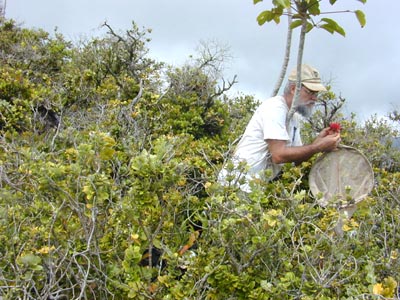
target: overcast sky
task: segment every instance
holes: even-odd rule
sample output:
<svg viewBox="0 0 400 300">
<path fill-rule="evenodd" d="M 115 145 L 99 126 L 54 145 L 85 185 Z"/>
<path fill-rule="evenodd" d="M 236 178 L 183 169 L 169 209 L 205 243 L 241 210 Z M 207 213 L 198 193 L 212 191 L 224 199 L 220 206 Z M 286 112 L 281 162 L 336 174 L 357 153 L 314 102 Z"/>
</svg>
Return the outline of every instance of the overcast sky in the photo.
<svg viewBox="0 0 400 300">
<path fill-rule="evenodd" d="M 270 0 L 253 5 L 253 0 L 65 0 L 6 0 L 6 17 L 14 19 L 27 27 L 41 28 L 52 33 L 56 27 L 68 39 L 76 41 L 83 37 L 89 37 L 105 33 L 99 27 L 105 20 L 116 30 L 122 31 L 130 28 L 133 20 L 141 27 L 153 29 L 148 46 L 152 56 L 158 60 L 178 66 L 185 62 L 201 41 L 215 40 L 222 45 L 228 45 L 233 59 L 227 66 L 225 73 L 226 79 L 231 79 L 235 73 L 239 82 L 235 87 L 235 91 L 252 95 L 261 100 L 268 98 L 272 91 L 282 63 L 286 37 L 286 19 L 282 19 L 281 24 L 269 23 L 259 27 L 256 20 L 257 14 L 270 7 Z M 368 119 L 373 114 L 386 115 L 395 108 L 400 108 L 399 88 L 400 84 L 400 36 L 398 16 L 400 9 L 400 0 L 368 0 L 365 5 L 356 0 L 338 0 L 335 6 L 326 5 L 327 11 L 362 9 L 367 16 L 367 25 L 362 29 L 353 13 L 330 14 L 326 16 L 334 19 L 346 30 L 346 38 L 337 34 L 333 35 L 321 30 L 313 30 L 307 35 L 303 60 L 319 69 L 323 80 L 332 82 L 333 91 L 347 99 L 345 113 L 355 112 L 360 120 Z M 299 30 L 295 30 L 293 49 L 297 52 Z M 295 66 L 296 53 L 292 53 L 290 69 Z"/>
</svg>

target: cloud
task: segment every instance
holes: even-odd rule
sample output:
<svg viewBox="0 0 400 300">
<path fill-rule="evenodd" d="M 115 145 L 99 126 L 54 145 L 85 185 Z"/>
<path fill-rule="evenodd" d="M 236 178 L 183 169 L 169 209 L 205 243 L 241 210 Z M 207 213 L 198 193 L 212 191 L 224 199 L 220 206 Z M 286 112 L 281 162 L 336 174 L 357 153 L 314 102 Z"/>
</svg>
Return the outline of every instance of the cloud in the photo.
<svg viewBox="0 0 400 300">
<path fill-rule="evenodd" d="M 122 30 L 130 28 L 132 20 L 142 27 L 153 29 L 149 46 L 152 54 L 160 60 L 173 64 L 181 64 L 194 52 L 200 41 L 216 40 L 229 45 L 234 60 L 227 70 L 227 79 L 237 74 L 239 82 L 235 90 L 261 98 L 269 97 L 279 73 L 283 58 L 286 36 L 286 21 L 283 17 L 281 24 L 270 23 L 260 27 L 255 20 L 259 12 L 270 7 L 267 0 L 254 6 L 252 1 L 234 0 L 171 0 L 167 1 L 151 0 L 122 0 L 106 1 L 74 0 L 66 1 L 40 0 L 34 1 L 14 0 L 7 3 L 6 16 L 25 23 L 26 25 L 44 29 L 51 32 L 56 26 L 67 38 L 76 39 L 83 35 L 90 36 L 100 34 L 99 27 L 106 20 L 115 29 Z M 346 37 L 330 34 L 321 30 L 313 30 L 307 36 L 303 61 L 311 64 L 318 68 L 325 79 L 332 80 L 333 90 L 347 99 L 347 111 L 356 113 L 363 120 L 374 114 L 385 115 L 396 106 L 400 106 L 397 86 L 400 81 L 400 40 L 397 31 L 397 13 L 400 8 L 400 0 L 370 1 L 363 6 L 360 1 L 338 1 L 336 6 L 324 5 L 324 11 L 355 9 L 362 9 L 367 15 L 367 25 L 362 29 L 353 13 L 325 15 L 338 21 L 346 30 Z M 293 50 L 290 67 L 295 66 L 298 31 L 294 31 Z"/>
</svg>

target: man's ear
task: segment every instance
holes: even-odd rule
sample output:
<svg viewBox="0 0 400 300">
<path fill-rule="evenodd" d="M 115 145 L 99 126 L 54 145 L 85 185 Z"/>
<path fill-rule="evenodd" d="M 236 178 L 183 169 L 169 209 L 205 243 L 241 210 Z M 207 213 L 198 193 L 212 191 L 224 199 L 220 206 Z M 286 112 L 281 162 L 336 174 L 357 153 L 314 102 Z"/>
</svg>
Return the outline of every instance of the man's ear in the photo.
<svg viewBox="0 0 400 300">
<path fill-rule="evenodd" d="M 290 89 L 292 95 L 294 95 L 296 87 L 296 84 L 291 84 Z"/>
</svg>

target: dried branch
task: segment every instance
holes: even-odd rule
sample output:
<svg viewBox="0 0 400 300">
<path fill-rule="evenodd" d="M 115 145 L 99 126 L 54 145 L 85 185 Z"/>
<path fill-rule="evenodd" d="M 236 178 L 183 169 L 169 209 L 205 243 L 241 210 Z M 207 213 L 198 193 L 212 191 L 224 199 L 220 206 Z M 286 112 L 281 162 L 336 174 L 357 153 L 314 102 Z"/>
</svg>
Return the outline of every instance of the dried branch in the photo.
<svg viewBox="0 0 400 300">
<path fill-rule="evenodd" d="M 144 80 L 140 79 L 139 84 L 139 91 L 135 98 L 133 99 L 132 100 L 130 104 L 129 105 L 129 111 L 133 111 L 133 109 L 137 102 L 141 99 L 143 92 L 143 81 Z"/>
</svg>

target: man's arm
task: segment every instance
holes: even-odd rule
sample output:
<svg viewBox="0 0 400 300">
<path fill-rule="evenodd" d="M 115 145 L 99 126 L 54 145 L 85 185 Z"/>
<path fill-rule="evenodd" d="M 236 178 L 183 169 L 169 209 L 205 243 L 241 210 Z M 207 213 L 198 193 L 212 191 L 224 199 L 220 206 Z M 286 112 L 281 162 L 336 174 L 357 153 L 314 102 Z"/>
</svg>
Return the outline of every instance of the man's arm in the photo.
<svg viewBox="0 0 400 300">
<path fill-rule="evenodd" d="M 329 128 L 325 128 L 320 134 L 314 141 L 313 143 L 308 145 L 291 147 L 292 146 L 287 146 L 286 141 L 282 140 L 274 140 L 270 139 L 266 140 L 272 158 L 272 162 L 278 164 L 292 162 L 299 163 L 307 160 L 315 154 L 321 152 L 328 152 L 336 149 L 338 144 L 340 140 L 340 133 L 332 134 L 328 134 Z"/>
</svg>

